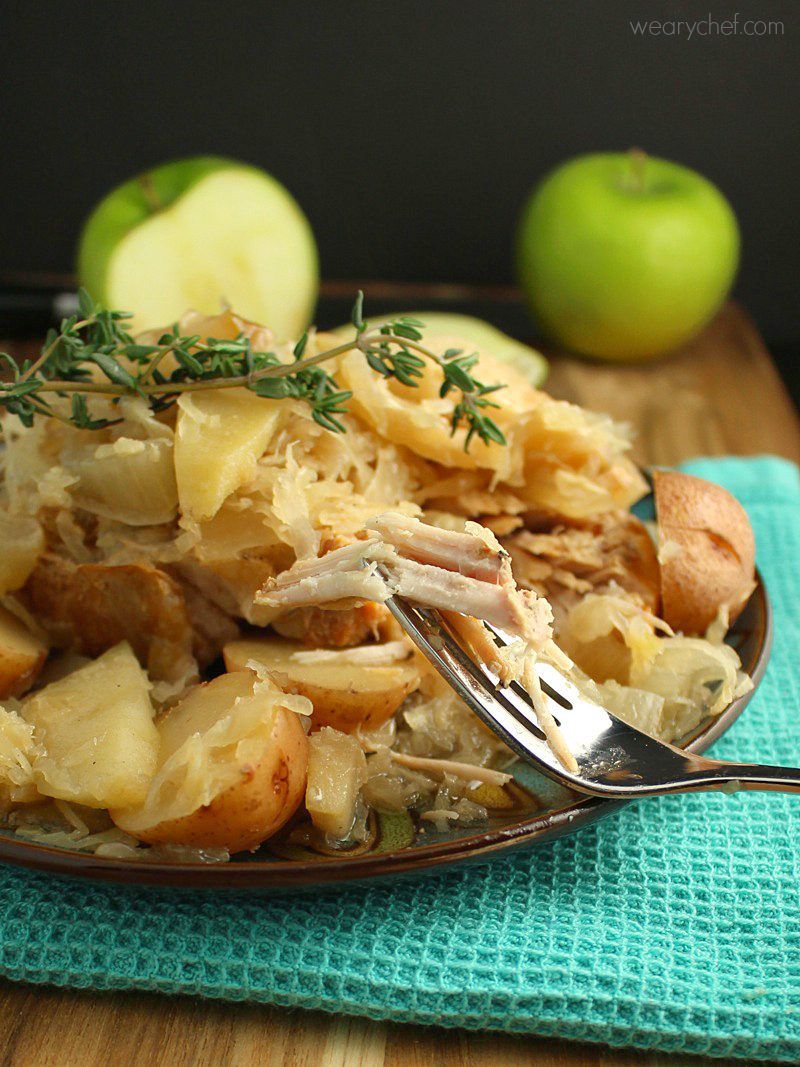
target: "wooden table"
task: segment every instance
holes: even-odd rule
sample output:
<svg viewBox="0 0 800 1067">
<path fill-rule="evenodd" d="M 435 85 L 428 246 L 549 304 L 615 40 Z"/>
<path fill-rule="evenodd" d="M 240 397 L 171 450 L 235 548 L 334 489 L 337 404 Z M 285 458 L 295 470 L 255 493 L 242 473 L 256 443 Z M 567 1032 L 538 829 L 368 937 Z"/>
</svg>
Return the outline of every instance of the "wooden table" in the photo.
<svg viewBox="0 0 800 1067">
<path fill-rule="evenodd" d="M 10 1067 L 124 1067 L 130 1065 L 157 1067 L 244 1065 L 288 1065 L 316 1067 L 497 1067 L 512 1064 L 546 1067 L 620 1067 L 639 1063 L 647 1067 L 718 1066 L 723 1061 L 619 1051 L 558 1041 L 382 1024 L 314 1013 L 141 994 L 101 994 L 60 991 L 0 982 L 0 1064 Z M 645 463 L 672 464 L 697 454 L 774 452 L 800 462 L 800 422 L 778 374 L 749 317 L 738 307 L 729 305 L 701 336 L 673 359 L 645 367 L 608 367 L 554 355 L 549 391 L 628 421 L 637 431 L 636 457 Z"/>
</svg>

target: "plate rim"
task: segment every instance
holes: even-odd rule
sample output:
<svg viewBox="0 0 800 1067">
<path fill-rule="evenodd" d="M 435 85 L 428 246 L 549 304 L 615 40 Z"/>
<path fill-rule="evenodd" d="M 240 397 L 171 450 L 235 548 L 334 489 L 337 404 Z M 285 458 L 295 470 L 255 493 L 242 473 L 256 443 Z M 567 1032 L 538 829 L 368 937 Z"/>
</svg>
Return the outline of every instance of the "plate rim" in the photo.
<svg viewBox="0 0 800 1067">
<path fill-rule="evenodd" d="M 312 861 L 280 860 L 251 860 L 241 863 L 206 864 L 197 862 L 151 863 L 102 857 L 14 838 L 0 832 L 0 862 L 72 879 L 169 889 L 273 893 L 344 888 L 399 876 L 419 876 L 439 873 L 457 864 L 484 862 L 534 843 L 541 843 L 577 831 L 615 812 L 633 800 L 611 800 L 587 796 L 577 802 L 505 827 L 494 827 L 469 836 L 395 851 L 345 858 L 319 858 Z M 733 701 L 721 714 L 699 726 L 682 747 L 691 752 L 701 753 L 730 728 L 744 710 L 763 679 L 770 657 L 774 626 L 772 604 L 760 571 L 756 568 L 756 586 L 748 607 L 757 599 L 756 617 L 760 630 L 760 641 L 751 672 L 753 689 Z"/>
</svg>

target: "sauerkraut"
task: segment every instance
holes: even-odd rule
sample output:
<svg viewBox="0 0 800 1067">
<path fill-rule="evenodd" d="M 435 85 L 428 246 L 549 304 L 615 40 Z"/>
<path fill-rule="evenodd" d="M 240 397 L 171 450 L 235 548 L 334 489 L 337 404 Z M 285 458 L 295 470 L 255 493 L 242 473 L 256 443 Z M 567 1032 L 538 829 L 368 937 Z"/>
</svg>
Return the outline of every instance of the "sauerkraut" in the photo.
<svg viewBox="0 0 800 1067">
<path fill-rule="evenodd" d="M 148 676 L 161 755 L 144 769 L 148 791 L 178 823 L 198 796 L 209 803 L 219 781 L 234 782 L 246 757 L 247 701 L 237 703 L 240 722 L 224 714 L 205 736 L 171 739 L 170 710 L 221 670 L 224 646 L 241 636 L 257 639 L 259 632 L 304 643 L 296 664 L 320 669 L 310 690 L 325 697 L 326 725 L 312 736 L 306 809 L 329 849 L 367 841 L 374 812 L 413 812 L 431 832 L 485 819 L 489 808 L 503 805 L 516 758 L 420 659 L 409 695 L 364 685 L 364 719 L 359 725 L 359 673 L 415 655 L 381 603 L 396 590 L 445 610 L 466 648 L 505 679 L 520 678 L 538 698 L 532 657 L 549 657 L 611 711 L 654 736 L 674 741 L 720 711 L 749 685 L 735 652 L 721 641 L 728 624 L 722 619 L 705 638 L 673 634 L 659 616 L 659 561 L 675 548 L 668 540 L 657 549 L 645 527 L 627 511 L 647 487 L 630 458 L 627 428 L 536 390 L 510 367 L 481 356 L 482 380 L 508 383 L 495 417 L 508 442 L 464 446 L 464 430 L 451 434 L 452 398 L 440 396 L 441 371 L 429 363 L 417 389 L 375 375 L 359 352 L 349 352 L 330 369 L 353 395 L 342 434 L 329 433 L 299 400 L 265 400 L 242 388 L 184 394 L 175 407 L 155 415 L 141 398 L 90 401 L 90 415 L 112 421 L 101 431 L 81 430 L 54 419 L 36 419 L 29 429 L 5 417 L 0 488 L 0 591 L 19 618 L 52 646 L 51 657 L 28 697 L 0 711 L 0 807 L 19 834 L 111 857 L 149 856 L 135 835 L 142 819 L 122 816 L 123 830 L 103 811 L 44 799 L 32 767 L 49 765 L 45 733 L 25 711 L 44 684 L 71 677 L 120 641 L 127 641 Z M 290 362 L 291 346 L 274 347 L 270 332 L 227 311 L 215 317 L 187 314 L 180 328 L 199 337 L 247 338 Z M 248 663 L 266 686 L 285 687 L 279 705 L 313 731 L 312 702 L 291 689 L 301 683 L 268 661 Z M 491 619 L 520 636 L 523 650 L 501 655 L 475 619 Z M 151 855 L 223 860 L 226 851 L 165 844 Z M 566 766 L 571 758 L 541 701 L 539 722 Z M 335 723 L 337 692 L 348 685 L 348 722 Z M 238 770 L 220 764 L 220 751 L 239 747 Z M 329 346 L 329 338 L 311 331 L 306 355 Z"/>
</svg>

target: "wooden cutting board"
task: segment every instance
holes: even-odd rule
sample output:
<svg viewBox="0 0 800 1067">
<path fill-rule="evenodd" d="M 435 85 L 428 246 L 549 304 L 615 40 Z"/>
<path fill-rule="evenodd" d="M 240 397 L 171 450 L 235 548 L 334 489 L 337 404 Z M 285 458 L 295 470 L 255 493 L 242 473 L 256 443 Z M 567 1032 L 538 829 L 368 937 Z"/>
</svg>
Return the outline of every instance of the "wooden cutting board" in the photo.
<svg viewBox="0 0 800 1067">
<path fill-rule="evenodd" d="M 55 990 L 0 981 L 0 1063 L 15 1067 L 142 1067 L 216 1067 L 254 1065 L 309 1067 L 506 1067 L 510 1064 L 543 1067 L 718 1067 L 725 1061 L 622 1051 L 550 1040 L 404 1026 L 251 1005 L 213 1003 L 138 993 L 99 994 Z M 749 454 L 772 452 L 800 462 L 800 421 L 773 363 L 748 314 L 729 303 L 699 337 L 671 359 L 639 367 L 600 366 L 553 352 L 549 392 L 629 422 L 636 433 L 635 456 L 640 462 L 669 465 L 698 454 Z M 479 290 L 450 287 L 392 286 L 364 284 L 370 309 L 441 307 L 477 312 L 524 337 L 525 323 L 516 294 L 503 289 Z M 355 283 L 331 283 L 324 289 L 329 325 L 344 318 L 339 305 L 357 289 Z"/>
<path fill-rule="evenodd" d="M 750 317 L 739 306 L 729 303 L 703 333 L 670 359 L 648 365 L 628 366 L 596 365 L 556 355 L 546 388 L 554 394 L 629 422 L 635 431 L 634 457 L 642 463 L 671 465 L 696 455 L 775 453 L 800 462 L 800 421 L 780 376 Z"/>
</svg>

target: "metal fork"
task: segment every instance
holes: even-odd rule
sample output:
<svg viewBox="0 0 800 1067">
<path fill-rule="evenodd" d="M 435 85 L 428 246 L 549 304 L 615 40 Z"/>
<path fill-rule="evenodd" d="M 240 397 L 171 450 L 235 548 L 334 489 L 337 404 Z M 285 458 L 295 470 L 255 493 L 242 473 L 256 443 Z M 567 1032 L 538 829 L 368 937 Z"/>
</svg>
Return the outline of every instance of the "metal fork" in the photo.
<svg viewBox="0 0 800 1067">
<path fill-rule="evenodd" d="M 578 765 L 577 774 L 566 770 L 547 744 L 528 694 L 517 682 L 505 687 L 486 667 L 477 665 L 462 649 L 437 611 L 417 605 L 401 597 L 393 595 L 385 604 L 417 647 L 471 709 L 490 729 L 497 733 L 514 752 L 563 785 L 593 796 L 619 799 L 719 789 L 730 793 L 739 789 L 800 792 L 800 769 L 727 762 L 709 759 L 656 740 L 620 720 L 603 707 L 583 697 L 572 682 L 550 664 L 542 663 L 536 667 L 548 705 Z M 500 646 L 508 643 L 506 636 L 492 626 L 488 628 Z"/>
</svg>

